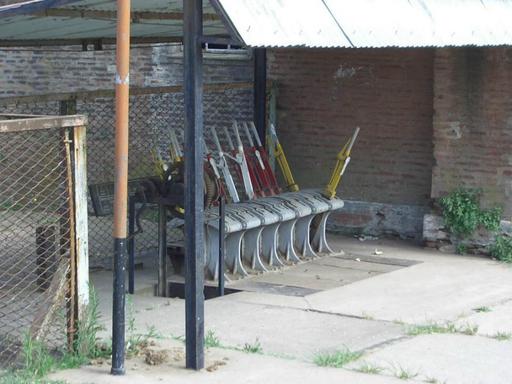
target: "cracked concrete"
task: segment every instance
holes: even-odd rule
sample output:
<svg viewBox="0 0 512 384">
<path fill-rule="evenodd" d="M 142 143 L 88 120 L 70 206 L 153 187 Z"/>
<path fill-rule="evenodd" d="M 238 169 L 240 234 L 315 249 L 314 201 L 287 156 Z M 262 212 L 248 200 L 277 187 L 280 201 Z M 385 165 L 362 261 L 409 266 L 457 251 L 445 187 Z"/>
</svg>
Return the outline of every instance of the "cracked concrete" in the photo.
<svg viewBox="0 0 512 384">
<path fill-rule="evenodd" d="M 205 329 L 215 331 L 223 348 L 210 348 L 207 353 L 207 364 L 228 357 L 227 365 L 218 366 L 214 372 L 191 372 L 184 369 L 182 360 L 156 367 L 148 367 L 138 360 L 128 361 L 128 374 L 121 379 L 108 376 L 108 366 L 90 367 L 60 372 L 52 376 L 73 383 L 148 382 L 209 383 L 226 382 L 249 383 L 323 383 L 338 382 L 361 383 L 391 383 L 404 382 L 393 376 L 410 374 L 410 382 L 428 382 L 469 384 L 478 383 L 512 383 L 512 375 L 507 368 L 512 352 L 512 340 L 499 341 L 490 337 L 499 332 L 505 334 L 512 332 L 510 321 L 512 314 L 512 267 L 483 258 L 442 254 L 405 243 L 381 240 L 360 242 L 349 238 L 337 237 L 332 239 L 355 260 L 374 255 L 376 248 L 382 253 L 381 258 L 394 258 L 421 263 L 404 268 L 391 270 L 376 276 L 302 297 L 255 292 L 243 292 L 207 301 L 205 307 Z M 133 297 L 136 327 L 142 332 L 152 325 L 166 338 L 156 341 L 162 346 L 179 344 L 170 337 L 184 335 L 184 302 L 179 299 L 156 298 L 147 294 L 148 290 L 143 289 Z M 452 323 L 457 326 L 478 325 L 478 335 L 445 334 L 407 335 L 410 324 L 425 324 L 429 322 Z M 359 360 L 338 369 L 315 367 L 312 362 L 316 353 L 345 349 L 364 352 Z M 100 298 L 103 321 L 109 327 L 111 300 L 109 273 L 100 273 L 93 276 Z M 257 340 L 261 344 L 262 354 L 247 354 L 238 350 L 246 343 L 253 343 Z M 355 371 L 366 362 L 383 368 L 378 375 L 368 375 Z M 335 279 L 332 273 L 327 273 L 328 279 Z"/>
</svg>

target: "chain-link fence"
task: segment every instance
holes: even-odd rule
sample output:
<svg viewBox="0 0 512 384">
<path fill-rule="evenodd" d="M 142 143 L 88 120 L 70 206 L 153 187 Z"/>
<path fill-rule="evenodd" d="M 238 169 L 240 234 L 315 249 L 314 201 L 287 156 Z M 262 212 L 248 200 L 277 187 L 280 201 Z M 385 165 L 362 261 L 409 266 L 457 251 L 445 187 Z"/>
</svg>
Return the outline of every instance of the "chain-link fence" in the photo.
<svg viewBox="0 0 512 384">
<path fill-rule="evenodd" d="M 110 269 L 112 265 L 112 204 L 114 173 L 114 116 L 115 102 L 113 93 L 101 91 L 80 93 L 72 95 L 49 95 L 37 98 L 20 98 L 10 105 L 0 106 L 0 110 L 19 113 L 76 113 L 88 116 L 87 141 L 87 173 L 89 189 L 89 255 L 91 268 L 103 268 Z M 181 87 L 165 87 L 161 88 L 132 90 L 130 100 L 130 143 L 129 168 L 130 190 L 134 190 L 137 180 L 155 174 L 151 150 L 158 150 L 164 157 L 168 155 L 171 138 L 169 132 L 173 129 L 183 144 L 184 108 L 184 99 Z M 225 83 L 206 85 L 204 93 L 204 119 L 206 140 L 211 150 L 215 149 L 209 137 L 211 126 L 216 128 L 222 141 L 224 126 L 230 126 L 233 120 L 251 120 L 253 115 L 253 100 L 252 83 Z M 136 236 L 136 260 L 151 264 L 154 260 L 156 255 L 158 231 L 156 210 L 147 209 L 140 220 L 144 231 Z M 182 235 L 181 230 L 169 229 L 168 238 L 170 242 L 181 240 Z"/>
<path fill-rule="evenodd" d="M 63 124 L 53 124 L 61 118 L 24 118 L 0 115 L 0 364 L 4 366 L 15 361 L 23 347 L 24 340 L 33 339 L 43 341 L 51 348 L 63 348 L 72 337 L 76 302 L 74 275 L 76 271 L 74 263 L 74 247 L 73 172 L 72 147 L 73 127 L 63 128 Z"/>
</svg>

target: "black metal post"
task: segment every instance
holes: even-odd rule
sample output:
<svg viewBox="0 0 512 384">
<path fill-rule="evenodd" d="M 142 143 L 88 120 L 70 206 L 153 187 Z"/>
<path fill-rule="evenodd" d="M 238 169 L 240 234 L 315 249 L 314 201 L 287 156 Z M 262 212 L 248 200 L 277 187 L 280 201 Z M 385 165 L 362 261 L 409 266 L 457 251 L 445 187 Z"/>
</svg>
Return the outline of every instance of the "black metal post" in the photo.
<svg viewBox="0 0 512 384">
<path fill-rule="evenodd" d="M 131 197 L 129 200 L 129 210 L 128 217 L 129 221 L 128 256 L 128 293 L 134 294 L 135 265 L 135 238 L 134 234 L 135 230 L 135 197 Z"/>
<path fill-rule="evenodd" d="M 115 375 L 122 375 L 126 372 L 124 364 L 125 360 L 125 281 L 126 249 L 126 239 L 114 238 L 114 257 L 113 306 L 112 329 L 112 364 L 111 373 Z"/>
<path fill-rule="evenodd" d="M 224 276 L 224 252 L 225 246 L 224 248 L 225 234 L 225 201 L 223 196 L 220 196 L 219 201 L 219 260 L 218 283 L 218 295 L 223 297 L 224 293 L 224 287 L 225 283 Z"/>
<path fill-rule="evenodd" d="M 158 275 L 157 294 L 161 297 L 167 297 L 167 234 L 167 220 L 166 209 L 163 204 L 159 204 L 158 208 Z"/>
<path fill-rule="evenodd" d="M 202 79 L 202 0 L 188 0 L 183 2 L 184 12 L 184 93 L 185 115 L 185 242 L 185 289 L 186 311 L 186 367 L 198 370 L 204 367 L 204 295 L 203 291 L 204 283 L 204 231 L 203 200 L 204 196 L 203 175 L 203 113 L 202 98 L 203 94 Z"/>
<path fill-rule="evenodd" d="M 266 129 L 266 84 L 267 80 L 266 59 L 266 48 L 256 48 L 253 50 L 254 62 L 254 121 L 262 143 L 265 143 Z"/>
</svg>

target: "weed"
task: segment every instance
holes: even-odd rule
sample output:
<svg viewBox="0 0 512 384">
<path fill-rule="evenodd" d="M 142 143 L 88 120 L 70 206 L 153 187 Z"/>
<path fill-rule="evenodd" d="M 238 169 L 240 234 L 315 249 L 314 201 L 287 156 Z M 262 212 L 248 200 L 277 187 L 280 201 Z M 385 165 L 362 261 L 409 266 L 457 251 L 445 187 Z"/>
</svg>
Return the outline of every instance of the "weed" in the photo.
<svg viewBox="0 0 512 384">
<path fill-rule="evenodd" d="M 210 330 L 208 330 L 205 337 L 204 343 L 206 348 L 217 347 L 221 346 L 220 345 L 220 341 L 219 339 L 216 335 L 214 331 Z"/>
<path fill-rule="evenodd" d="M 407 334 L 411 336 L 415 336 L 424 334 L 445 333 L 456 333 L 456 329 L 455 325 L 450 323 L 445 324 L 441 324 L 431 323 L 433 324 L 420 325 L 416 325 L 412 326 L 407 330 Z"/>
<path fill-rule="evenodd" d="M 324 367 L 331 367 L 340 368 L 350 362 L 358 359 L 362 356 L 362 352 L 355 352 L 351 351 L 347 348 L 336 351 L 332 353 L 321 353 L 317 354 L 314 358 L 314 363 L 319 366 Z"/>
<path fill-rule="evenodd" d="M 439 324 L 435 323 L 423 325 L 416 325 L 412 326 L 407 330 L 407 334 L 411 336 L 416 336 L 426 334 L 440 334 L 455 333 L 459 333 L 467 335 L 475 335 L 478 330 L 478 326 L 467 324 L 461 326 L 457 326 L 452 323 Z"/>
<path fill-rule="evenodd" d="M 465 335 L 469 335 L 471 336 L 477 334 L 478 330 L 478 326 L 477 325 L 465 324 L 464 325 L 456 328 L 456 333 L 460 333 Z"/>
<path fill-rule="evenodd" d="M 366 320 L 375 320 L 375 317 L 373 315 L 369 314 L 366 312 L 362 312 L 362 318 Z"/>
<path fill-rule="evenodd" d="M 458 243 L 456 247 L 456 253 L 460 255 L 465 255 L 463 254 L 467 253 L 467 246 L 465 244 L 461 243 Z"/>
<path fill-rule="evenodd" d="M 500 220 L 502 213 L 502 209 L 498 207 L 483 211 L 480 207 L 480 202 L 481 190 L 465 189 L 457 189 L 448 195 L 440 199 L 444 220 L 449 230 L 456 235 L 462 237 L 466 237 L 470 235 L 480 226 L 494 232 L 498 230 L 500 225 Z"/>
<path fill-rule="evenodd" d="M 426 383 L 433 384 L 441 384 L 441 383 L 438 379 L 431 377 L 427 377 L 424 382 Z M 445 382 L 443 382 L 443 384 L 447 383 Z"/>
<path fill-rule="evenodd" d="M 497 332 L 496 334 L 491 337 L 493 338 L 500 341 L 507 341 L 512 340 L 512 333 L 501 332 Z"/>
<path fill-rule="evenodd" d="M 98 344 L 98 333 L 106 328 L 100 324 L 99 303 L 97 295 L 93 287 L 89 286 L 89 303 L 86 312 L 81 321 L 79 321 L 77 328 L 77 336 L 75 342 L 75 353 L 85 360 L 101 357 L 106 357 L 108 350 Z"/>
<path fill-rule="evenodd" d="M 412 379 L 418 376 L 419 373 L 418 372 L 412 373 L 414 372 L 409 371 L 401 366 L 397 366 L 399 367 L 395 367 L 394 372 L 394 376 L 402 380 L 407 380 Z"/>
<path fill-rule="evenodd" d="M 28 332 L 25 336 L 23 341 L 22 352 L 24 363 L 24 370 L 26 375 L 33 378 L 41 378 L 48 374 L 53 368 L 55 364 L 55 358 L 51 356 L 47 348 L 41 341 L 33 339 Z"/>
<path fill-rule="evenodd" d="M 243 347 L 243 351 L 249 353 L 262 353 L 262 348 L 258 338 L 257 337 L 255 341 L 253 344 L 249 343 L 245 343 Z"/>
<path fill-rule="evenodd" d="M 508 263 L 512 263 L 512 238 L 505 236 L 496 236 L 495 243 L 491 246 L 490 251 L 492 256 L 501 261 Z"/>
<path fill-rule="evenodd" d="M 483 306 L 482 307 L 478 307 L 473 309 L 475 312 L 480 313 L 484 313 L 491 312 L 491 309 L 489 307 Z"/>
<path fill-rule="evenodd" d="M 362 373 L 371 374 L 378 374 L 382 372 L 383 370 L 384 369 L 380 367 L 367 362 L 364 362 L 362 365 L 355 369 L 357 371 Z"/>
</svg>

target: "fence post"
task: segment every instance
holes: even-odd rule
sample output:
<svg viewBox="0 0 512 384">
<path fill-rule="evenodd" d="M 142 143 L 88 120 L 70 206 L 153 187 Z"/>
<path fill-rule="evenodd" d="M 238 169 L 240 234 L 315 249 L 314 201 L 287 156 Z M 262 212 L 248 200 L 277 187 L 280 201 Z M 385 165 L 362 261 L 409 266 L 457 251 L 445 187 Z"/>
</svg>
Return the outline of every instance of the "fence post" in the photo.
<svg viewBox="0 0 512 384">
<path fill-rule="evenodd" d="M 73 134 L 73 160 L 74 175 L 75 179 L 73 185 L 74 189 L 73 191 L 75 206 L 75 236 L 76 258 L 76 279 L 78 319 L 82 319 L 89 301 L 89 267 L 88 244 L 88 222 L 87 199 L 87 176 L 86 139 L 86 126 L 74 127 Z"/>
</svg>

